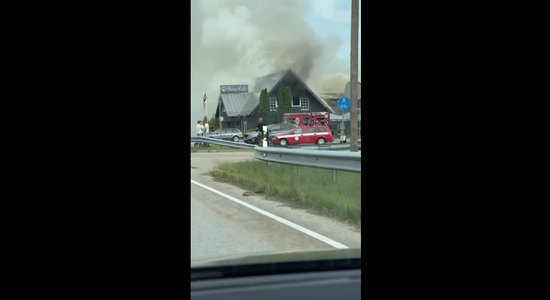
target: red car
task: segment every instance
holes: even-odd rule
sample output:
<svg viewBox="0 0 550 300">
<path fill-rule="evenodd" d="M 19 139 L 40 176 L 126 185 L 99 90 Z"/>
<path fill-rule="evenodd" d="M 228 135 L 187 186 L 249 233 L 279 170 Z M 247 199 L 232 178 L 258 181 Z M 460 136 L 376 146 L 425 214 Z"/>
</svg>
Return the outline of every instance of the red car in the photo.
<svg viewBox="0 0 550 300">
<path fill-rule="evenodd" d="M 271 138 L 272 144 L 278 144 L 282 146 L 286 146 L 288 144 L 295 144 L 310 143 L 323 144 L 327 142 L 333 142 L 333 138 L 330 129 L 324 126 L 299 126 L 294 129 L 290 131 L 286 132 L 280 133 Z"/>
</svg>

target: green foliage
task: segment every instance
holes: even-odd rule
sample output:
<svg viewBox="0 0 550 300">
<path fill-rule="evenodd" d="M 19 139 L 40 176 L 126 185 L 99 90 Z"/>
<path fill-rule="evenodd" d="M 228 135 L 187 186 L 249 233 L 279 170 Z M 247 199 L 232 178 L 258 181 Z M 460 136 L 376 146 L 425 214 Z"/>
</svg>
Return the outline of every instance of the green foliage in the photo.
<svg viewBox="0 0 550 300">
<path fill-rule="evenodd" d="M 277 111 L 277 119 L 276 123 L 280 123 L 283 117 L 284 113 L 285 100 L 284 92 L 282 88 L 279 88 L 277 95 L 278 106 Z"/>
<path fill-rule="evenodd" d="M 279 100 L 277 113 L 278 121 L 276 122 L 280 123 L 282 122 L 284 114 L 287 113 L 292 112 L 291 103 L 292 105 L 292 93 L 290 87 L 286 86 L 287 87 L 281 88 L 278 91 L 278 102 Z"/>
<path fill-rule="evenodd" d="M 266 121 L 269 111 L 269 98 L 268 94 L 267 89 L 263 89 L 261 92 L 260 96 L 259 111 L 259 117 L 265 118 L 264 119 L 264 121 Z"/>
<path fill-rule="evenodd" d="M 283 93 L 285 99 L 284 104 L 282 110 L 283 108 L 284 113 L 287 113 L 292 112 L 292 108 L 291 108 L 293 96 L 290 87 L 286 86 Z"/>
<path fill-rule="evenodd" d="M 214 130 L 219 128 L 219 121 L 215 114 L 214 114 L 208 122 L 210 131 L 213 132 Z M 205 118 L 206 120 L 206 117 Z"/>
</svg>

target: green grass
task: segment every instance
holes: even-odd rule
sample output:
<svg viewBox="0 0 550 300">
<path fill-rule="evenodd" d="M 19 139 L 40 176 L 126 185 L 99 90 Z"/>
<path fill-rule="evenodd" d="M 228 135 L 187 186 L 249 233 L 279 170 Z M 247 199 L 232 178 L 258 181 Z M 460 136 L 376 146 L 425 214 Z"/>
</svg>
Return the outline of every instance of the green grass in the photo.
<svg viewBox="0 0 550 300">
<path fill-rule="evenodd" d="M 361 173 L 337 171 L 337 181 L 333 183 L 331 170 L 276 164 L 252 160 L 235 163 L 221 163 L 210 174 L 220 180 L 233 183 L 256 192 L 260 192 L 280 199 L 294 206 L 310 209 L 323 214 L 333 216 L 353 224 L 360 226 L 361 206 Z"/>
</svg>

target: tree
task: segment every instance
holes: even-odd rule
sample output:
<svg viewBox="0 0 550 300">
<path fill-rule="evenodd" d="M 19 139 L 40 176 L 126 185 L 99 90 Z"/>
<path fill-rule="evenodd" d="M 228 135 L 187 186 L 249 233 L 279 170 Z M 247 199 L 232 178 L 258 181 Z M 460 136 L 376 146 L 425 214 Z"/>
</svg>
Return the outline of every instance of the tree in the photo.
<svg viewBox="0 0 550 300">
<path fill-rule="evenodd" d="M 208 120 L 209 127 L 210 129 L 210 131 L 214 131 L 215 129 L 219 129 L 219 121 L 215 114 Z M 205 118 L 206 120 L 206 117 Z"/>
<path fill-rule="evenodd" d="M 280 123 L 281 121 L 282 123 L 284 114 L 292 112 L 292 106 L 291 108 L 292 100 L 292 93 L 291 88 L 287 86 L 284 88 L 279 89 L 278 94 L 279 107 L 278 108 L 278 117 Z"/>
<path fill-rule="evenodd" d="M 293 99 L 292 91 L 291 91 L 290 87 L 286 86 L 284 90 L 285 100 L 285 105 L 283 108 L 283 109 L 285 112 L 286 113 L 292 112 L 292 107 L 291 107 Z"/>
<path fill-rule="evenodd" d="M 206 124 L 208 124 L 208 127 L 209 131 L 212 131 L 212 127 L 208 121 L 208 119 L 205 115 L 202 121 L 203 127 Z"/>
<path fill-rule="evenodd" d="M 269 107 L 269 98 L 268 94 L 267 89 L 263 89 L 261 92 L 260 96 L 259 111 L 259 117 L 260 117 L 264 118 L 264 122 L 267 121 L 267 117 L 269 112 L 270 105 Z"/>
<path fill-rule="evenodd" d="M 285 100 L 284 92 L 282 88 L 279 88 L 278 92 L 277 93 L 278 108 L 277 109 L 277 122 L 280 123 L 282 122 L 283 115 L 284 115 Z"/>
</svg>

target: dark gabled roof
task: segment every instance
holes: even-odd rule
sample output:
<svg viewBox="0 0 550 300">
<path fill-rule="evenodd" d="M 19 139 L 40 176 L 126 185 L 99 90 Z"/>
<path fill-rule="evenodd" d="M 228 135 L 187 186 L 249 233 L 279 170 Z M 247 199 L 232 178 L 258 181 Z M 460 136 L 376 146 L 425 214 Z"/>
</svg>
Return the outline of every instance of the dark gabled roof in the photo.
<svg viewBox="0 0 550 300">
<path fill-rule="evenodd" d="M 221 99 L 226 110 L 226 112 L 229 117 L 240 116 L 243 109 L 250 95 L 249 93 L 221 93 Z"/>
<path fill-rule="evenodd" d="M 259 104 L 259 97 L 260 93 L 250 93 L 248 98 L 241 110 L 239 115 L 244 116 L 246 116 L 250 115 Z"/>
<path fill-rule="evenodd" d="M 256 106 L 259 102 L 259 95 L 261 91 L 265 88 L 267 89 L 268 93 L 271 93 L 272 89 L 276 86 L 287 73 L 289 73 L 299 81 L 316 99 L 327 111 L 333 113 L 333 109 L 322 99 L 314 93 L 300 77 L 291 69 L 282 70 L 262 77 L 257 78 L 256 81 L 253 94 L 257 94 Z"/>
<path fill-rule="evenodd" d="M 265 76 L 256 78 L 253 92 L 250 95 L 243 107 L 239 115 L 243 116 L 247 116 L 251 114 L 259 104 L 259 102 L 261 91 L 265 88 L 270 93 L 277 83 L 286 75 L 289 70 L 288 69 L 272 73 Z"/>
<path fill-rule="evenodd" d="M 320 103 L 324 106 L 327 112 L 334 113 L 334 110 L 321 98 L 315 94 L 295 72 L 290 69 L 286 69 L 261 77 L 257 78 L 255 84 L 254 89 L 252 93 L 222 93 L 221 98 L 225 106 L 227 115 L 231 117 L 238 116 L 249 116 L 259 104 L 260 92 L 265 88 L 270 93 L 275 86 L 282 80 L 285 75 L 289 73 L 299 81 L 315 98 Z"/>
<path fill-rule="evenodd" d="M 276 72 L 270 74 L 262 77 L 257 78 L 255 84 L 253 93 L 257 93 L 259 94 L 265 87 L 267 90 L 269 94 L 275 85 L 280 81 L 289 70 L 288 68 L 287 70 L 283 70 Z"/>
<path fill-rule="evenodd" d="M 327 112 L 334 113 L 333 109 L 322 99 L 313 92 L 307 85 L 295 72 L 290 69 L 288 71 L 312 94 L 318 101 L 320 103 L 327 109 Z"/>
</svg>

